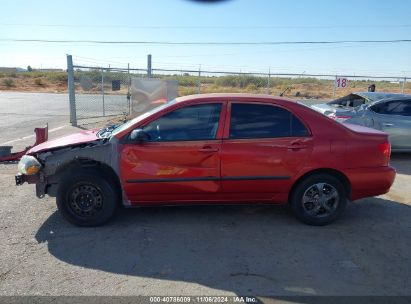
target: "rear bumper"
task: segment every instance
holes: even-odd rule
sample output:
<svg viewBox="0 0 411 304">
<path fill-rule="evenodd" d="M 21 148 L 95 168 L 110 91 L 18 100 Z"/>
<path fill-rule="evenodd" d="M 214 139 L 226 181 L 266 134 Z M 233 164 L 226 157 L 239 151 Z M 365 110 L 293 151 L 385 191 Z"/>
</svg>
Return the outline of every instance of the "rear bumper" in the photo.
<svg viewBox="0 0 411 304">
<path fill-rule="evenodd" d="M 351 199 L 355 200 L 367 197 L 375 196 L 384 194 L 388 192 L 394 181 L 396 173 L 395 169 L 389 166 L 384 167 L 372 168 L 363 168 L 349 169 L 344 171 L 349 180 L 351 184 Z"/>
</svg>

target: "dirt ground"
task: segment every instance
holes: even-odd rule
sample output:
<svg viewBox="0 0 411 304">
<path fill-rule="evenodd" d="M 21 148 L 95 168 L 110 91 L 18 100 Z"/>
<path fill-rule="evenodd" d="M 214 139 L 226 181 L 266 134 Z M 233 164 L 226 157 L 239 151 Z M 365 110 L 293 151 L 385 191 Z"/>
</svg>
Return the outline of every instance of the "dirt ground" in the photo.
<svg viewBox="0 0 411 304">
<path fill-rule="evenodd" d="M 15 186 L 14 175 L 17 171 L 16 164 L 0 164 L 0 295 L 245 295 L 380 295 L 411 295 L 411 154 L 392 156 L 392 164 L 398 172 L 395 184 L 387 195 L 362 200 L 349 204 L 343 217 L 333 224 L 323 227 L 310 227 L 295 220 L 286 207 L 271 206 L 146 208 L 120 211 L 110 224 L 98 228 L 79 228 L 66 223 L 56 210 L 54 198 L 36 199 L 33 185 Z M 76 130 L 68 127 L 50 135 L 56 137 Z"/>
</svg>

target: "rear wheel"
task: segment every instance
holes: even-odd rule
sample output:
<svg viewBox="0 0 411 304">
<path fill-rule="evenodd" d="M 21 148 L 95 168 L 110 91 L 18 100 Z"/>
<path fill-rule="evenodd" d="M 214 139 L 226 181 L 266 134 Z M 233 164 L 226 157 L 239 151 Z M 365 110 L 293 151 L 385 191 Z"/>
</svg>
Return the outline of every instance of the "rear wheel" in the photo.
<svg viewBox="0 0 411 304">
<path fill-rule="evenodd" d="M 80 226 L 97 226 L 106 223 L 114 214 L 119 202 L 117 184 L 97 170 L 82 170 L 84 171 L 70 173 L 62 179 L 57 195 L 57 207 L 66 220 L 73 224 Z"/>
<path fill-rule="evenodd" d="M 290 200 L 291 207 L 296 217 L 307 224 L 314 225 L 325 225 L 334 221 L 341 215 L 344 210 L 347 203 L 347 194 L 341 182 L 333 176 L 326 174 L 317 174 L 308 177 L 299 182 L 293 191 Z"/>
</svg>

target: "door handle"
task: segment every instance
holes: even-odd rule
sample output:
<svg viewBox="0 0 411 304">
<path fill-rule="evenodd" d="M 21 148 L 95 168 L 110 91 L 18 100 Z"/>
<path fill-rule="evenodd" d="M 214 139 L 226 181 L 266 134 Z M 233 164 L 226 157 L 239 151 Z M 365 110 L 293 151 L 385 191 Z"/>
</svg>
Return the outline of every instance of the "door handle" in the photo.
<svg viewBox="0 0 411 304">
<path fill-rule="evenodd" d="M 394 125 L 393 123 L 385 123 L 384 121 L 383 125 L 387 127 L 390 127 Z"/>
<path fill-rule="evenodd" d="M 210 146 L 206 146 L 204 147 L 200 149 L 199 148 L 199 152 L 211 153 L 212 152 L 218 152 L 219 150 L 218 148 L 214 148 Z"/>
<path fill-rule="evenodd" d="M 307 148 L 307 145 L 302 144 L 298 143 L 294 143 L 296 144 L 292 144 L 287 147 L 290 150 L 299 150 Z"/>
</svg>

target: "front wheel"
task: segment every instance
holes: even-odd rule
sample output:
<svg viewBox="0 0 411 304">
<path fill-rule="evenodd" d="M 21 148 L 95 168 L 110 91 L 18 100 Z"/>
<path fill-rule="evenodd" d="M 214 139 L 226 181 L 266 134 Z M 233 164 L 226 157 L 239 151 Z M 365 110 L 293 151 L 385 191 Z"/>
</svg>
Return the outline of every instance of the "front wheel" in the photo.
<svg viewBox="0 0 411 304">
<path fill-rule="evenodd" d="M 57 206 L 63 217 L 71 223 L 80 226 L 96 226 L 104 224 L 113 216 L 119 201 L 118 190 L 116 184 L 96 170 L 85 170 L 78 172 L 74 172 L 65 176 L 62 180 L 57 195 Z"/>
<path fill-rule="evenodd" d="M 296 217 L 307 224 L 319 226 L 329 224 L 338 218 L 344 210 L 347 203 L 347 194 L 341 182 L 333 176 L 326 174 L 315 174 L 304 179 L 296 186 L 291 195 L 290 200 L 291 207 Z"/>
</svg>

